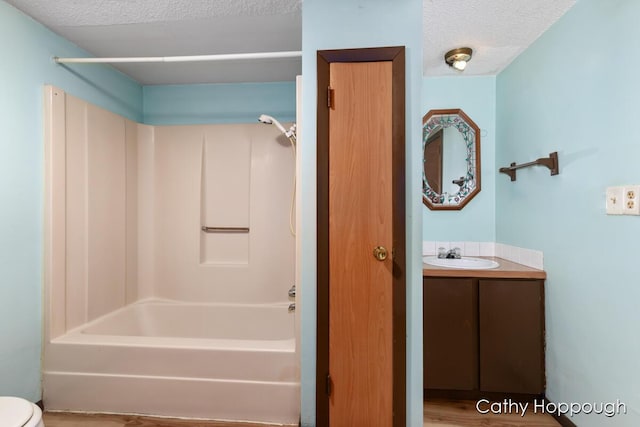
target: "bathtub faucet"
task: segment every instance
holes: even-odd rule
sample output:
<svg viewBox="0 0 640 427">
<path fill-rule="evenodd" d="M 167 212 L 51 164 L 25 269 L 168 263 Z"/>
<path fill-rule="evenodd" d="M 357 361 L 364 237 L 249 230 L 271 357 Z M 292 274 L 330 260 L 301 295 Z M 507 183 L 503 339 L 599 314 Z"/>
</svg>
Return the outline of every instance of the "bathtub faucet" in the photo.
<svg viewBox="0 0 640 427">
<path fill-rule="evenodd" d="M 289 304 L 288 308 L 288 312 L 290 313 L 295 311 L 296 305 L 295 303 L 290 303 L 292 304 Z"/>
</svg>

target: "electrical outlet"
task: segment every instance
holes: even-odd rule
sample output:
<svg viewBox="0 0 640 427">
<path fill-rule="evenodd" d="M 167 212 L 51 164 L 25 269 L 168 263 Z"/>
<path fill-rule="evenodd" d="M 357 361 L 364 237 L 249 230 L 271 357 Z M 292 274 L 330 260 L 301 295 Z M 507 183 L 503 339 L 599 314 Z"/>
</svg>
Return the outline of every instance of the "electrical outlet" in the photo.
<svg viewBox="0 0 640 427">
<path fill-rule="evenodd" d="M 606 213 L 609 215 L 621 215 L 625 213 L 625 209 L 623 207 L 625 200 L 625 187 L 608 187 L 606 190 Z M 636 203 L 637 206 L 637 200 Z"/>
<path fill-rule="evenodd" d="M 640 186 L 634 185 L 629 186 L 625 186 L 623 194 L 624 198 L 623 209 L 625 215 L 640 215 Z"/>
</svg>

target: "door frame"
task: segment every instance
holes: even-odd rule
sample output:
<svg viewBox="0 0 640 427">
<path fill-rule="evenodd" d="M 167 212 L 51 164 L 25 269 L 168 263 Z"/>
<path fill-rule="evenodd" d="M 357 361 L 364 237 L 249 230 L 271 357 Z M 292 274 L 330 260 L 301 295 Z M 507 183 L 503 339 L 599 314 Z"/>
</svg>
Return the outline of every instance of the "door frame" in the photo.
<svg viewBox="0 0 640 427">
<path fill-rule="evenodd" d="M 336 62 L 369 62 L 392 61 L 392 153 L 393 243 L 393 311 L 392 315 L 393 327 L 393 404 L 393 427 L 404 427 L 406 423 L 406 222 L 405 137 L 405 46 L 390 47 L 317 51 L 317 277 L 317 329 L 316 352 L 316 426 L 321 427 L 329 426 L 329 351 L 329 107 L 329 90 L 330 64 Z"/>
</svg>

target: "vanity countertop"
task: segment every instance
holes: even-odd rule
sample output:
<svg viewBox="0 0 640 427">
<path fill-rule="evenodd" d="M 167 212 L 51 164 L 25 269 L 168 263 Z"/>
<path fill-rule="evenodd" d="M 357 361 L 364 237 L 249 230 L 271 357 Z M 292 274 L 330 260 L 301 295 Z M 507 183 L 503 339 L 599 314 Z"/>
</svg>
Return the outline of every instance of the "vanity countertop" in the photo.
<svg viewBox="0 0 640 427">
<path fill-rule="evenodd" d="M 500 264 L 498 268 L 476 270 L 466 269 L 462 269 L 434 266 L 423 263 L 423 277 L 463 277 L 486 278 L 523 279 L 546 279 L 546 271 L 529 267 L 500 258 L 494 257 L 474 257 L 479 258 L 494 260 Z"/>
</svg>

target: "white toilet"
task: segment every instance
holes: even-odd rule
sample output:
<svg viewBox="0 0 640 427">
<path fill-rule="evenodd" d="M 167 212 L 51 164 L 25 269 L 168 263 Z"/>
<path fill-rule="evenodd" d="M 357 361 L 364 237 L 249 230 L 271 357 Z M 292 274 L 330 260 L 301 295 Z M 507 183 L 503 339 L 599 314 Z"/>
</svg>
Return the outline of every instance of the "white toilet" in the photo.
<svg viewBox="0 0 640 427">
<path fill-rule="evenodd" d="M 5 427 L 44 427 L 41 409 L 36 405 L 22 398 L 0 396 L 0 426 Z"/>
</svg>

